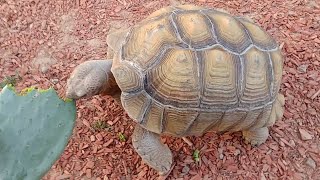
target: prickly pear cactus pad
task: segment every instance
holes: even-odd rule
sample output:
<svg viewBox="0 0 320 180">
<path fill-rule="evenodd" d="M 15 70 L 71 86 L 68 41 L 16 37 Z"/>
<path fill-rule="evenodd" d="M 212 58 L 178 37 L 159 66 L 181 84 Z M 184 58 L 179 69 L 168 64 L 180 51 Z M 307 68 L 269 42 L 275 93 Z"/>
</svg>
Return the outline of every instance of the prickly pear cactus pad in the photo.
<svg viewBox="0 0 320 180">
<path fill-rule="evenodd" d="M 76 109 L 74 101 L 64 100 L 60 99 L 54 89 L 42 90 L 37 90 L 30 88 L 18 95 L 11 86 L 6 86 L 0 93 L 0 180 L 33 180 L 40 179 L 47 172 L 63 151 L 72 133 L 76 117 Z"/>
</svg>

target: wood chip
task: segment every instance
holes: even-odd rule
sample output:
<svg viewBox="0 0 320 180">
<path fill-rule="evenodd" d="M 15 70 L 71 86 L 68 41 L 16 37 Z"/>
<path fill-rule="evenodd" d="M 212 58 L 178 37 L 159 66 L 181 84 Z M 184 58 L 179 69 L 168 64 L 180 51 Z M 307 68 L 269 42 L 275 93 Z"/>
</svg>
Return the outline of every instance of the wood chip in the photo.
<svg viewBox="0 0 320 180">
<path fill-rule="evenodd" d="M 188 138 L 184 137 L 181 138 L 185 141 L 183 142 L 186 142 L 191 148 L 193 145 L 193 144 Z"/>
<path fill-rule="evenodd" d="M 87 168 L 93 169 L 94 165 L 94 162 L 90 160 L 89 160 L 86 165 Z"/>
<path fill-rule="evenodd" d="M 309 134 L 306 130 L 299 128 L 300 136 L 302 140 L 311 140 L 313 138 L 311 134 Z"/>
<path fill-rule="evenodd" d="M 311 98 L 311 99 L 315 99 L 320 93 L 320 88 Z"/>
</svg>

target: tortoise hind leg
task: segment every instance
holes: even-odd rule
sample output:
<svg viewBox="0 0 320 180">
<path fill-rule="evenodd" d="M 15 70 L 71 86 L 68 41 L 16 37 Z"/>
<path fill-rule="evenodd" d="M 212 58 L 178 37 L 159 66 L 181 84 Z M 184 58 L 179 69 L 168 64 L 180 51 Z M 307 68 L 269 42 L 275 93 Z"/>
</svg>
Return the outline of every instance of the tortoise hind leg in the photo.
<svg viewBox="0 0 320 180">
<path fill-rule="evenodd" d="M 139 125 L 137 124 L 133 133 L 133 135 L 132 139 L 133 145 L 137 153 L 141 156 L 142 160 L 148 164 L 151 167 L 158 171 L 160 175 L 164 175 L 168 173 L 171 167 L 172 163 L 172 154 L 169 148 L 161 142 L 160 137 L 160 135 L 149 131 L 143 128 Z"/>
<path fill-rule="evenodd" d="M 283 95 L 279 93 L 275 102 L 272 108 L 271 114 L 269 120 L 266 124 L 265 126 L 272 126 L 275 122 L 277 120 L 281 119 L 283 115 L 284 111 L 284 109 L 285 99 Z"/>
<path fill-rule="evenodd" d="M 245 131 L 242 131 L 243 136 L 246 142 L 252 143 L 250 144 L 252 145 L 259 145 L 265 142 L 267 139 L 269 135 L 269 132 L 268 127 L 273 125 L 277 119 L 278 120 L 281 119 L 283 115 L 284 109 L 285 100 L 283 95 L 279 93 L 275 102 L 272 108 L 269 120 L 266 123 L 263 127 L 254 129 L 250 129 Z"/>
<path fill-rule="evenodd" d="M 247 142 L 254 146 L 257 145 L 259 145 L 265 142 L 267 139 L 269 135 L 269 131 L 267 127 L 263 127 L 261 128 L 254 129 L 252 130 L 242 131 L 243 136 L 246 142 Z"/>
</svg>

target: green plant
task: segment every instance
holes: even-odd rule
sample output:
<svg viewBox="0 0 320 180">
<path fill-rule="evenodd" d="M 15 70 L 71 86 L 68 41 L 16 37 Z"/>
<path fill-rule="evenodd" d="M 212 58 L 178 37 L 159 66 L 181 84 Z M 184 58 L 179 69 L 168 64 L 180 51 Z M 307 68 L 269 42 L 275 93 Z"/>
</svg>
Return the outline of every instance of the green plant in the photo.
<svg viewBox="0 0 320 180">
<path fill-rule="evenodd" d="M 106 128 L 109 128 L 109 125 L 104 121 L 99 120 L 97 121 L 96 121 L 91 125 L 94 130 L 98 131 L 102 130 Z"/>
<path fill-rule="evenodd" d="M 121 142 L 125 142 L 126 140 L 126 139 L 125 135 L 120 132 L 118 135 L 119 139 Z"/>
<path fill-rule="evenodd" d="M 15 75 L 10 76 L 6 76 L 0 83 L 0 88 L 4 88 L 5 86 L 11 84 L 9 85 L 15 86 L 18 80 L 21 80 L 21 78 L 17 72 Z"/>
<path fill-rule="evenodd" d="M 39 179 L 47 172 L 63 151 L 72 133 L 76 117 L 76 107 L 74 101 L 70 100 L 61 100 L 53 89 L 43 90 L 37 90 L 33 88 L 28 88 L 20 94 L 15 93 L 13 86 L 6 85 L 0 93 L 0 180 L 30 180 Z"/>
<path fill-rule="evenodd" d="M 193 153 L 193 157 L 195 161 L 195 162 L 199 162 L 200 160 L 200 152 L 197 148 Z"/>
</svg>

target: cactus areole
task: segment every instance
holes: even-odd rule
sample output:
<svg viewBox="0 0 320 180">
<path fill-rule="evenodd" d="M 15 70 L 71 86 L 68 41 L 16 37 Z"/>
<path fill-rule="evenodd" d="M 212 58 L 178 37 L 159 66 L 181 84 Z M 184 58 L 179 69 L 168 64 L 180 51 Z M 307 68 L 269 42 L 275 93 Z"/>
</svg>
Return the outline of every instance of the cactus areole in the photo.
<svg viewBox="0 0 320 180">
<path fill-rule="evenodd" d="M 59 98 L 55 90 L 51 88 L 47 90 L 37 90 L 33 88 L 29 88 L 17 94 L 12 86 L 6 85 L 0 93 L 0 180 L 31 180 L 40 179 L 47 172 L 63 151 L 72 133 L 76 117 L 76 109 L 75 102 L 70 100 L 63 100 Z"/>
</svg>

